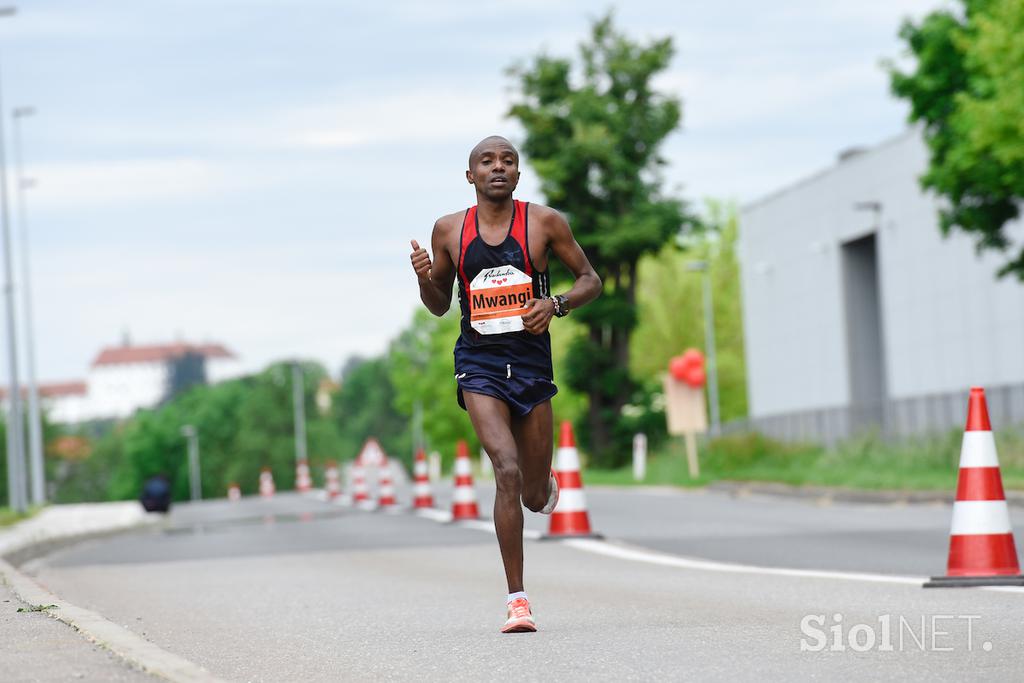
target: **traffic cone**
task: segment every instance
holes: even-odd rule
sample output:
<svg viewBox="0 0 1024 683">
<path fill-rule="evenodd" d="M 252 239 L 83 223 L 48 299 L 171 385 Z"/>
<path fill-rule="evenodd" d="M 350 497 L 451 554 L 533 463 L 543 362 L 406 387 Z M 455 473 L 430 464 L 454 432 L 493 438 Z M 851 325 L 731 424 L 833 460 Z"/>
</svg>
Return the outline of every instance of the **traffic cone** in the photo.
<svg viewBox="0 0 1024 683">
<path fill-rule="evenodd" d="M 269 467 L 263 467 L 261 471 L 259 479 L 259 495 L 265 498 L 270 498 L 275 494 L 276 490 L 272 473 Z"/>
<path fill-rule="evenodd" d="M 554 470 L 559 487 L 559 498 L 551 517 L 548 534 L 544 538 L 579 537 L 601 537 L 591 530 L 579 468 L 579 458 L 574 438 L 571 422 L 563 420 Z"/>
<path fill-rule="evenodd" d="M 308 492 L 312 487 L 312 481 L 309 466 L 307 460 L 301 460 L 297 462 L 296 469 L 296 482 L 295 487 L 298 492 Z"/>
<path fill-rule="evenodd" d="M 454 468 L 455 472 L 454 482 L 455 486 L 453 498 L 452 515 L 452 521 L 479 519 L 479 514 L 475 492 L 473 486 L 470 460 L 468 447 L 465 441 L 461 440 L 457 442 L 457 450 Z"/>
<path fill-rule="evenodd" d="M 384 509 L 396 507 L 397 503 L 395 496 L 395 491 L 392 478 L 390 461 L 386 457 L 378 471 L 378 490 L 379 488 L 378 503 L 379 507 Z"/>
<path fill-rule="evenodd" d="M 228 491 L 228 499 L 233 502 L 236 502 L 240 500 L 241 496 L 240 488 L 238 484 L 234 482 L 229 484 Z"/>
<path fill-rule="evenodd" d="M 365 476 L 365 469 L 361 461 L 357 459 L 351 466 L 350 474 L 352 487 L 352 503 L 358 506 L 366 506 L 370 504 L 369 497 L 369 492 Z"/>
<path fill-rule="evenodd" d="M 325 476 L 325 490 L 328 500 L 332 500 L 338 497 L 341 492 L 340 479 L 338 467 L 336 461 L 329 461 L 326 463 Z"/>
<path fill-rule="evenodd" d="M 992 432 L 983 388 L 973 386 L 970 391 L 967 422 L 961 451 L 957 490 L 953 508 L 947 576 L 933 578 L 924 587 L 962 587 L 996 585 L 1024 585 L 1024 576 L 1021 575 Z"/>
<path fill-rule="evenodd" d="M 414 508 L 418 509 L 423 508 L 431 508 L 434 504 L 428 476 L 428 465 L 425 452 L 420 448 L 416 454 L 414 464 Z"/>
</svg>

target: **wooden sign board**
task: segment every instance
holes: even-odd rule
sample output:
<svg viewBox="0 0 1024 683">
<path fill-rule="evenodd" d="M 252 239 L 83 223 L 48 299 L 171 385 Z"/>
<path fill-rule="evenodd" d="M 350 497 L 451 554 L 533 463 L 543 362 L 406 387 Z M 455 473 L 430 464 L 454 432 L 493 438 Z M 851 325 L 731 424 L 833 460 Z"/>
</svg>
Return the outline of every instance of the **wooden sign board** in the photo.
<svg viewBox="0 0 1024 683">
<path fill-rule="evenodd" d="M 663 375 L 663 381 L 665 400 L 665 409 L 669 435 L 679 435 L 701 433 L 706 432 L 708 427 L 707 412 L 703 388 L 694 388 L 670 375 Z"/>
</svg>

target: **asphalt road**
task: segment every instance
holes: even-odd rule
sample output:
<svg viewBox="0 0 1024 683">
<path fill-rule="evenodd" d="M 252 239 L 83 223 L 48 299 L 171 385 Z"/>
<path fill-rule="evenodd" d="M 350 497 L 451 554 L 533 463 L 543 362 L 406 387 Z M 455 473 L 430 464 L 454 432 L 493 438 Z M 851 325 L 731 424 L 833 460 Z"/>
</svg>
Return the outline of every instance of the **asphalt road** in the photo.
<svg viewBox="0 0 1024 683">
<path fill-rule="evenodd" d="M 722 492 L 661 488 L 631 489 L 589 487 L 585 491 L 593 529 L 609 537 L 644 547 L 679 555 L 762 566 L 870 572 L 922 576 L 944 573 L 947 557 L 952 505 L 937 503 L 911 505 L 831 503 L 823 504 L 810 500 L 768 496 L 735 497 Z M 490 516 L 493 503 L 493 485 L 481 482 L 477 487 L 481 513 Z M 548 517 L 527 515 L 527 526 L 541 532 L 547 531 Z M 450 489 L 437 486 L 435 504 L 446 509 L 450 504 Z M 1015 529 L 1024 531 L 1024 509 L 1010 508 Z"/>
<path fill-rule="evenodd" d="M 273 500 L 218 501 L 178 507 L 163 530 L 83 543 L 28 564 L 25 568 L 62 597 L 103 614 L 222 677 L 234 680 L 617 680 L 829 677 L 850 679 L 953 678 L 1018 679 L 1023 662 L 1024 625 L 1019 617 L 1024 593 L 983 590 L 926 590 L 898 579 L 875 581 L 688 568 L 601 555 L 568 544 L 528 541 L 527 583 L 541 632 L 504 637 L 497 632 L 503 617 L 503 576 L 493 534 L 409 515 L 362 512 L 292 495 L 280 495 Z M 940 573 L 945 561 L 949 506 L 829 506 L 779 499 L 733 499 L 721 494 L 587 490 L 593 525 L 608 536 L 658 551 L 763 566 L 851 569 L 913 575 Z M 531 528 L 543 529 L 546 519 L 529 514 Z"/>
</svg>

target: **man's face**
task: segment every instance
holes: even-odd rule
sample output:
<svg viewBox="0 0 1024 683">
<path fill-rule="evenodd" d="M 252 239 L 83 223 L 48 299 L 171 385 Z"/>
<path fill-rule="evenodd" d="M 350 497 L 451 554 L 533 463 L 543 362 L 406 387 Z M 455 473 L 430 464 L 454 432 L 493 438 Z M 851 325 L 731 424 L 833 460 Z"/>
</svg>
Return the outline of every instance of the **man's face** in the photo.
<svg viewBox="0 0 1024 683">
<path fill-rule="evenodd" d="M 517 186 L 519 178 L 519 159 L 517 151 L 507 141 L 496 140 L 483 142 L 477 149 L 471 160 L 471 166 L 466 173 L 468 181 L 475 186 L 478 192 L 491 199 L 503 199 L 509 197 Z"/>
</svg>

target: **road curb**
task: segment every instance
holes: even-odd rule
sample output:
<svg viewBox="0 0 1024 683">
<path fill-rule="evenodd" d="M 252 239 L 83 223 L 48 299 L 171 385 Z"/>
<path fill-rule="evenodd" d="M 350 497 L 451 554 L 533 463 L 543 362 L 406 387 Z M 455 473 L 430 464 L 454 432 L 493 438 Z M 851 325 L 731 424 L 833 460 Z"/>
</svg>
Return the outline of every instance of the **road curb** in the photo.
<svg viewBox="0 0 1024 683">
<path fill-rule="evenodd" d="M 913 504 L 952 504 L 956 498 L 954 492 L 919 490 L 867 490 L 820 486 L 796 486 L 778 483 L 764 482 L 739 482 L 723 481 L 710 483 L 704 490 L 724 493 L 737 497 L 749 495 L 764 495 L 814 501 L 821 503 L 836 502 L 904 505 Z M 1024 492 L 1016 491 L 1006 491 L 1007 504 L 1024 507 Z"/>
<path fill-rule="evenodd" d="M 223 679 L 217 678 L 198 665 L 165 650 L 98 614 L 64 600 L 39 584 L 7 561 L 8 557 L 18 556 L 22 561 L 29 557 L 39 557 L 58 547 L 80 541 L 160 524 L 163 516 L 132 515 L 127 504 L 122 515 L 119 511 L 89 519 L 86 511 L 71 523 L 65 518 L 63 529 L 57 521 L 48 522 L 43 516 L 47 509 L 37 517 L 15 525 L 0 534 L 0 577 L 18 598 L 31 606 L 52 606 L 40 611 L 76 630 L 90 641 L 106 649 L 134 668 L 176 683 L 222 683 Z M 91 506 L 75 506 L 84 511 Z"/>
<path fill-rule="evenodd" d="M 217 678 L 201 667 L 165 650 L 98 614 L 70 603 L 47 590 L 3 560 L 0 560 L 0 575 L 18 598 L 30 605 L 53 606 L 41 611 L 73 628 L 92 642 L 108 650 L 132 666 L 145 672 L 178 683 L 221 683 L 223 679 Z"/>
</svg>

